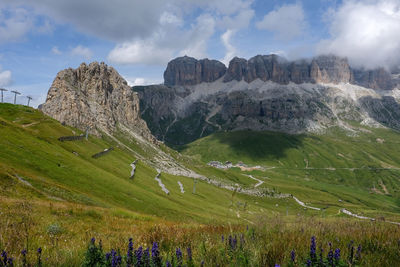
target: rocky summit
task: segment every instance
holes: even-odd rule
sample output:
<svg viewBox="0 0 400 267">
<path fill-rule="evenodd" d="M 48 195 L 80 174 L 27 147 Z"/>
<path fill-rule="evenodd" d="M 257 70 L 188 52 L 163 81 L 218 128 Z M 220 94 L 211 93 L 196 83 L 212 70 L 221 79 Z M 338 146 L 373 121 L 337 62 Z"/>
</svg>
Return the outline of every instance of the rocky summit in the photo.
<svg viewBox="0 0 400 267">
<path fill-rule="evenodd" d="M 165 84 L 170 86 L 179 85 L 192 85 L 204 82 L 213 82 L 221 77 L 225 74 L 226 70 L 226 66 L 222 63 L 216 60 L 212 60 L 206 59 L 198 60 L 191 57 L 186 56 L 177 58 L 169 62 L 166 71 L 164 72 L 164 76 Z"/>
<path fill-rule="evenodd" d="M 352 127 L 348 122 L 353 121 L 375 127 L 388 127 L 400 129 L 400 112 L 398 101 L 399 89 L 397 76 L 382 68 L 367 70 L 352 68 L 346 59 L 331 55 L 319 56 L 310 60 L 302 60 L 291 62 L 277 55 L 258 55 L 248 60 L 236 57 L 231 60 L 227 69 L 218 61 L 205 59 L 199 60 L 185 56 L 172 60 L 168 65 L 164 75 L 165 80 L 164 85 L 140 86 L 132 88 L 139 94 L 142 114 L 152 132 L 158 139 L 173 144 L 185 144 L 217 131 L 252 130 L 271 130 L 289 133 L 322 132 L 329 127 L 338 126 L 352 132 Z"/>
<path fill-rule="evenodd" d="M 114 68 L 110 67 L 103 63 L 94 62 L 88 65 L 83 63 L 76 69 L 69 68 L 59 72 L 53 82 L 48 92 L 46 102 L 40 108 L 44 113 L 65 124 L 84 130 L 88 129 L 92 133 L 97 135 L 101 132 L 112 133 L 118 128 L 122 128 L 136 134 L 140 135 L 149 140 L 153 138 L 145 122 L 140 117 L 139 99 L 137 93 L 133 92 L 126 82 L 118 73 Z"/>
</svg>

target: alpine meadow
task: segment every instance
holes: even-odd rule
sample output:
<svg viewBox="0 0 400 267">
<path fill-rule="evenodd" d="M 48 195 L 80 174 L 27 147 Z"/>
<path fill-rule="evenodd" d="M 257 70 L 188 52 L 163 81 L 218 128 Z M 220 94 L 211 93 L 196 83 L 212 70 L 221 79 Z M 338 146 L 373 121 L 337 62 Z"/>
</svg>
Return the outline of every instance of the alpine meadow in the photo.
<svg viewBox="0 0 400 267">
<path fill-rule="evenodd" d="M 65 266 L 103 267 L 286 266 L 332 267 L 337 266 L 399 266 L 400 259 L 400 2 L 396 0 L 285 1 L 237 0 L 204 1 L 160 0 L 139 1 L 71 0 L 47 1 L 1 0 L 0 9 L 0 267 L 32 267 Z"/>
</svg>

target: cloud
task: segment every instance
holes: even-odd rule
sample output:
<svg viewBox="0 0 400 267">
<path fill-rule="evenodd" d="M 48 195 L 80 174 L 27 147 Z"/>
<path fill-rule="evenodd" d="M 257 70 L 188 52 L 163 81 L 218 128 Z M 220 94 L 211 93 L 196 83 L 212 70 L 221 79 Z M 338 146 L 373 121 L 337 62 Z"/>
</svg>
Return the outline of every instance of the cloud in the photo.
<svg viewBox="0 0 400 267">
<path fill-rule="evenodd" d="M 188 55 L 192 56 L 196 58 L 202 58 L 207 56 L 207 43 L 210 37 L 214 34 L 215 28 L 215 20 L 211 15 L 207 14 L 203 14 L 198 17 L 196 21 L 196 24 L 192 25 L 192 29 L 186 33 L 186 34 L 183 38 L 184 43 L 186 44 L 184 48 L 180 51 L 180 55 Z"/>
<path fill-rule="evenodd" d="M 342 56 L 347 57 L 352 65 L 359 67 L 374 68 L 379 66 L 383 66 L 389 68 L 400 65 L 400 3 L 396 0 L 380 0 L 376 1 L 346 1 L 335 10 L 330 10 L 328 21 L 330 21 L 330 38 L 320 42 L 317 47 L 317 53 L 333 53 Z"/>
<path fill-rule="evenodd" d="M 306 22 L 303 8 L 301 4 L 297 3 L 297 4 L 288 5 L 284 5 L 266 14 L 262 20 L 256 23 L 256 27 L 261 30 L 267 30 L 274 33 L 276 38 L 283 41 L 289 41 L 303 34 L 306 27 Z"/>
<path fill-rule="evenodd" d="M 90 60 L 92 58 L 93 54 L 93 53 L 89 48 L 79 45 L 77 46 L 71 50 L 71 55 L 76 56 L 80 56 L 87 60 Z"/>
<path fill-rule="evenodd" d="M 228 65 L 230 60 L 237 54 L 237 50 L 236 49 L 231 43 L 231 39 L 232 37 L 235 33 L 235 31 L 231 30 L 227 30 L 223 35 L 222 33 L 221 39 L 225 48 L 226 52 L 224 57 L 221 61 L 226 65 Z"/>
<path fill-rule="evenodd" d="M 12 82 L 12 75 L 11 71 L 8 70 L 2 71 L 1 65 L 0 67 L 0 87 L 7 86 L 11 84 Z"/>
<path fill-rule="evenodd" d="M 167 20 L 162 17 L 163 22 L 161 27 L 151 36 L 145 39 L 139 39 L 132 41 L 119 44 L 109 53 L 108 58 L 111 62 L 121 64 L 134 64 L 138 63 L 147 64 L 156 64 L 163 65 L 175 56 L 185 54 L 196 57 L 202 57 L 206 56 L 207 41 L 214 34 L 215 21 L 209 14 L 203 14 L 197 17 L 196 22 L 192 25 L 190 29 L 182 29 L 182 23 L 176 18 Z"/>
<path fill-rule="evenodd" d="M 11 42 L 19 41 L 25 36 L 34 25 L 32 16 L 30 15 L 28 11 L 22 8 L 16 8 L 14 9 L 0 9 L 0 43 Z"/>
<path fill-rule="evenodd" d="M 157 80 L 140 77 L 134 78 L 128 78 L 130 77 L 124 79 L 127 81 L 128 85 L 132 87 L 133 86 L 145 85 L 160 84 L 164 81 L 160 80 Z"/>
<path fill-rule="evenodd" d="M 111 62 L 121 64 L 133 64 L 140 63 L 153 65 L 152 64 L 166 63 L 173 55 L 173 49 L 167 48 L 163 48 L 157 45 L 157 41 L 155 36 L 155 40 L 150 39 L 148 40 L 138 40 L 131 42 L 126 42 L 118 45 L 109 53 L 108 58 Z"/>
<path fill-rule="evenodd" d="M 40 16 L 41 27 L 35 25 L 36 32 L 48 32 L 57 24 L 68 24 L 81 33 L 88 34 L 117 43 L 107 57 L 114 63 L 131 64 L 139 63 L 154 64 L 163 64 L 172 57 L 183 54 L 199 57 L 207 56 L 207 46 L 210 39 L 218 29 L 223 32 L 229 30 L 236 32 L 247 27 L 254 16 L 254 10 L 250 7 L 255 0 L 205 0 L 201 1 L 191 0 L 120 0 L 116 3 L 108 0 L 43 0 L 39 1 L 23 0 L 2 0 L 2 6 L 6 5 L 30 10 L 34 17 Z"/>
<path fill-rule="evenodd" d="M 56 0 L 43 0 L 39 1 L 23 0 L 2 0 L 6 3 L 14 5 L 26 6 L 34 9 L 35 13 L 49 17 L 54 21 L 58 23 L 64 23 L 73 25 L 81 32 L 94 35 L 101 38 L 114 41 L 125 41 L 130 39 L 134 36 L 139 37 L 147 37 L 152 33 L 159 23 L 159 18 L 163 11 L 168 8 L 169 1 L 159 0 L 149 0 L 145 1 L 139 0 L 119 0 L 118 2 L 106 0 Z"/>
<path fill-rule="evenodd" d="M 51 52 L 56 55 L 61 55 L 62 53 L 57 46 L 53 46 L 55 47 L 52 47 Z"/>
</svg>

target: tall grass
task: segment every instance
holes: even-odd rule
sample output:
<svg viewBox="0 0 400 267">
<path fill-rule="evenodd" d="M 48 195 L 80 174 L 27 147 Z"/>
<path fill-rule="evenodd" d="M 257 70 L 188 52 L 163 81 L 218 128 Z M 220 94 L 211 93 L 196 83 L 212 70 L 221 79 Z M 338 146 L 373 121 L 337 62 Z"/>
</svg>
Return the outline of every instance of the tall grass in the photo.
<svg viewBox="0 0 400 267">
<path fill-rule="evenodd" d="M 25 258 L 21 252 L 26 249 L 26 263 L 31 264 L 38 264 L 38 247 L 42 249 L 41 255 L 41 266 L 80 266 L 87 262 L 91 238 L 96 237 L 96 247 L 101 239 L 101 252 L 95 254 L 105 260 L 106 253 L 115 252 L 116 257 L 121 256 L 121 261 L 125 267 L 129 248 L 128 239 L 132 237 L 132 251 L 149 248 L 150 253 L 156 241 L 160 259 L 165 267 L 166 261 L 178 267 L 177 248 L 183 253 L 183 262 L 188 265 L 188 249 L 190 247 L 193 266 L 231 266 L 274 266 L 278 264 L 282 266 L 306 266 L 308 260 L 314 260 L 310 255 L 310 245 L 311 237 L 316 236 L 316 260 L 319 265 L 321 250 L 324 263 L 328 266 L 330 250 L 340 249 L 341 266 L 396 266 L 399 260 L 400 227 L 382 222 L 359 221 L 351 219 L 339 218 L 268 216 L 256 216 L 254 225 L 208 224 L 189 224 L 158 220 L 143 220 L 139 218 L 131 218 L 110 213 L 105 209 L 98 209 L 94 211 L 99 217 L 75 207 L 72 212 L 70 207 L 64 209 L 58 208 L 56 213 L 61 213 L 69 224 L 64 224 L 53 221 L 59 214 L 55 215 L 55 207 L 45 209 L 22 202 L 17 202 L 9 205 L 9 209 L 3 209 L 0 222 L 1 229 L 0 250 L 7 252 L 8 258 L 14 257 L 14 266 L 21 266 Z M 361 249 L 360 257 L 356 252 L 359 245 Z M 291 260 L 294 251 L 296 261 Z M 34 212 L 41 212 L 40 217 Z"/>
</svg>

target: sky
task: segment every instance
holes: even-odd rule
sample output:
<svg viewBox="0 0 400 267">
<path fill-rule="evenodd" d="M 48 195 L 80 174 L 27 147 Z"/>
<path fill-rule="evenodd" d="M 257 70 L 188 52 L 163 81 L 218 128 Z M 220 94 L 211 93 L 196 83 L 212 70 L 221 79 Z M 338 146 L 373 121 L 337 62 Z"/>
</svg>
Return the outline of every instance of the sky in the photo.
<svg viewBox="0 0 400 267">
<path fill-rule="evenodd" d="M 400 0 L 217 0 L 84 0 L 0 0 L 0 87 L 21 92 L 17 102 L 26 105 L 28 95 L 33 97 L 33 106 L 43 103 L 53 80 L 59 71 L 69 67 L 76 68 L 83 62 L 99 61 L 112 66 L 132 85 L 163 83 L 163 73 L 168 62 L 175 57 L 186 55 L 200 59 L 205 57 L 220 60 L 228 66 L 230 60 L 235 56 L 247 58 L 260 54 L 278 54 L 290 60 L 313 57 L 322 54 L 334 54 L 348 58 L 352 66 L 372 69 L 380 66 L 391 68 L 400 65 Z M 14 101 L 11 92 L 5 92 L 5 102 Z"/>
</svg>

